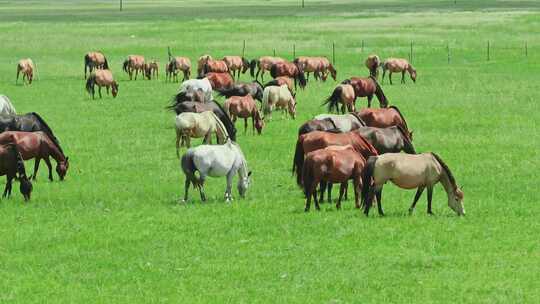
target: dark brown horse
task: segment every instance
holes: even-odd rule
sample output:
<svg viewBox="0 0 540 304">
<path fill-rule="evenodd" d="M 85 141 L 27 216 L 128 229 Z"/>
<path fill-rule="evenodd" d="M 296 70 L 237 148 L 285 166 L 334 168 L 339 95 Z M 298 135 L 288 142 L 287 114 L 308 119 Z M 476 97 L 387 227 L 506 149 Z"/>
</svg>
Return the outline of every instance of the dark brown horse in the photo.
<svg viewBox="0 0 540 304">
<path fill-rule="evenodd" d="M 388 107 L 388 101 L 376 79 L 374 76 L 371 76 L 366 78 L 358 77 L 352 77 L 343 81 L 342 84 L 349 84 L 353 86 L 355 93 L 356 97 L 367 97 L 368 103 L 368 107 L 371 107 L 371 101 L 374 95 L 377 96 L 381 108 L 385 108 Z"/>
<path fill-rule="evenodd" d="M 409 154 L 416 154 L 414 146 L 412 143 L 412 139 L 408 137 L 408 133 L 399 125 L 386 128 L 366 127 L 360 127 L 354 131 L 360 134 L 373 145 L 380 154 L 389 153 L 398 153 L 402 151 Z"/>
<path fill-rule="evenodd" d="M 35 162 L 33 177 L 35 181 L 40 161 L 42 158 L 48 167 L 49 171 L 49 179 L 53 181 L 52 168 L 51 163 L 49 158 L 51 157 L 57 161 L 56 171 L 60 178 L 60 180 L 64 180 L 66 174 L 69 167 L 69 159 L 63 153 L 57 144 L 49 138 L 47 134 L 43 132 L 32 132 L 10 131 L 0 133 L 0 144 L 7 144 L 11 143 L 15 144 L 23 159 L 26 160 L 34 158 Z"/>
<path fill-rule="evenodd" d="M 223 90 L 228 89 L 232 87 L 234 83 L 234 80 L 230 74 L 226 72 L 222 73 L 216 73 L 212 72 L 206 74 L 206 77 L 209 81 L 211 85 L 213 90 Z"/>
<path fill-rule="evenodd" d="M 216 90 L 220 96 L 224 96 L 227 98 L 234 96 L 244 96 L 249 95 L 258 100 L 262 103 L 263 95 L 263 87 L 259 81 L 255 80 L 255 81 L 249 83 L 241 82 L 236 82 L 229 88 L 224 89 Z"/>
<path fill-rule="evenodd" d="M 371 127 L 386 128 L 394 126 L 398 126 L 402 128 L 407 134 L 408 138 L 412 141 L 413 136 L 412 135 L 413 132 L 408 128 L 407 123 L 405 119 L 398 108 L 394 106 L 389 106 L 391 107 L 378 109 L 365 108 L 358 112 L 361 118 L 366 124 L 366 125 Z"/>
<path fill-rule="evenodd" d="M 33 188 L 32 184 L 26 175 L 24 164 L 21 154 L 19 153 L 15 144 L 8 144 L 6 145 L 0 145 L 0 175 L 6 175 L 6 184 L 4 192 L 2 197 L 8 197 L 11 195 L 12 185 L 12 180 L 16 177 L 17 173 L 20 183 L 20 191 L 26 201 L 31 198 L 31 193 Z"/>
<path fill-rule="evenodd" d="M 325 118 L 327 119 L 315 119 L 309 120 L 300 126 L 298 132 L 298 136 L 309 133 L 315 131 L 320 131 L 339 130 L 334 121 L 330 118 Z"/>
<path fill-rule="evenodd" d="M 294 79 L 295 90 L 297 87 L 297 82 L 303 90 L 307 83 L 303 69 L 295 64 L 290 62 L 282 62 L 280 63 L 273 64 L 270 70 L 271 76 L 275 78 L 282 76 L 286 76 Z"/>
<path fill-rule="evenodd" d="M 245 123 L 245 127 L 244 134 L 247 130 L 248 118 L 252 119 L 253 134 L 256 128 L 259 135 L 260 135 L 264 126 L 264 121 L 260 114 L 260 113 L 254 100 L 250 94 L 245 96 L 233 96 L 226 100 L 224 106 L 226 112 L 232 120 L 234 122 L 236 122 L 237 118 L 243 118 Z"/>
</svg>

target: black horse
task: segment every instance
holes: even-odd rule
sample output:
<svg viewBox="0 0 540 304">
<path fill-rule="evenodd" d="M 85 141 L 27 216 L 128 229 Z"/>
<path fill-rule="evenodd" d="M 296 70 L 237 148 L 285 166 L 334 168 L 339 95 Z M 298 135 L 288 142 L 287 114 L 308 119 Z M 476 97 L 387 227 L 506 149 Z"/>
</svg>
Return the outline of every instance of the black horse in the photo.
<svg viewBox="0 0 540 304">
<path fill-rule="evenodd" d="M 232 87 L 220 90 L 216 90 L 220 96 L 224 96 L 228 98 L 232 96 L 242 96 L 251 95 L 253 98 L 262 102 L 263 96 L 263 86 L 259 81 L 255 80 L 255 81 L 249 83 L 243 82 L 239 82 L 235 83 Z"/>
<path fill-rule="evenodd" d="M 35 112 L 25 113 L 27 114 L 17 115 L 0 115 L 0 132 L 9 131 L 17 131 L 34 132 L 41 131 L 48 135 L 48 136 L 57 146 L 61 153 L 63 153 L 59 141 L 54 134 L 52 130 L 39 114 Z"/>
</svg>

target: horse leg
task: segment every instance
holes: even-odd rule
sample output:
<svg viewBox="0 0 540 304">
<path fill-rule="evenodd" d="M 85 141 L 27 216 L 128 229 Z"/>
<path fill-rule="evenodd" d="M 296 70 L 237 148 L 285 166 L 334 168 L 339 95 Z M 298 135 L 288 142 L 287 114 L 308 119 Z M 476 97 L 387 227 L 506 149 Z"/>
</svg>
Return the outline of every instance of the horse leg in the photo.
<svg viewBox="0 0 540 304">
<path fill-rule="evenodd" d="M 191 137 L 188 135 L 185 136 L 185 137 L 187 148 L 190 148 L 190 143 Z"/>
<path fill-rule="evenodd" d="M 383 68 L 383 73 L 382 77 L 381 84 L 384 84 L 384 79 L 386 74 L 386 70 L 384 69 Z"/>
<path fill-rule="evenodd" d="M 417 202 L 421 196 L 425 188 L 426 187 L 420 186 L 422 187 L 418 187 L 417 191 L 414 198 L 413 202 L 409 209 L 409 214 L 412 214 L 416 205 Z"/>
<path fill-rule="evenodd" d="M 392 73 L 390 70 L 389 75 L 389 79 L 391 86 L 393 84 L 392 81 Z"/>
<path fill-rule="evenodd" d="M 6 183 L 4 191 L 2 196 L 3 198 L 7 197 L 9 185 L 11 182 L 11 178 L 10 180 L 7 176 L 6 179 Z"/>
<path fill-rule="evenodd" d="M 371 106 L 371 102 L 373 98 L 373 95 L 369 95 L 367 96 L 368 102 L 368 108 L 372 107 Z"/>
<path fill-rule="evenodd" d="M 180 140 L 182 137 L 182 135 L 180 131 L 178 129 L 176 132 L 176 152 L 177 158 L 180 158 L 179 152 L 180 146 Z M 182 143 L 183 145 L 183 140 Z"/>
<path fill-rule="evenodd" d="M 33 180 L 35 181 L 37 176 L 38 168 L 39 168 L 40 158 L 38 157 L 36 157 L 35 162 L 34 168 L 34 172 L 32 177 L 32 181 Z"/>
<path fill-rule="evenodd" d="M 375 186 L 370 187 L 370 188 L 368 192 L 367 199 L 364 203 L 365 205 L 364 210 L 364 214 L 367 216 L 369 216 L 369 211 L 371 207 L 372 200 L 376 190 L 375 191 Z"/>
<path fill-rule="evenodd" d="M 108 96 L 109 94 L 109 86 L 106 86 L 106 90 Z"/>
<path fill-rule="evenodd" d="M 402 71 L 401 83 L 404 84 L 405 84 L 405 71 L 406 70 Z"/>
<path fill-rule="evenodd" d="M 98 86 L 98 89 L 99 97 L 102 98 L 101 90 L 101 86 Z"/>
<path fill-rule="evenodd" d="M 339 197 L 337 202 L 336 207 L 338 210 L 341 209 L 341 203 L 342 199 L 345 189 L 346 185 L 345 183 L 341 183 Z"/>
<path fill-rule="evenodd" d="M 309 212 L 311 201 L 313 195 L 313 191 L 316 190 L 316 185 L 315 181 L 312 181 L 312 184 L 308 186 L 306 185 L 305 184 L 306 194 L 305 192 L 306 198 L 305 208 L 304 210 L 305 212 Z"/>
<path fill-rule="evenodd" d="M 320 203 L 324 203 L 324 194 L 327 189 L 327 182 L 325 181 L 321 181 L 319 185 L 319 191 L 320 197 L 319 199 Z"/>
<path fill-rule="evenodd" d="M 427 213 L 431 215 L 435 215 L 434 214 L 432 211 L 432 202 L 433 186 L 428 186 L 427 193 L 428 206 Z"/>
<path fill-rule="evenodd" d="M 52 168 L 52 166 L 49 158 L 47 157 L 45 158 L 44 159 L 44 160 L 48 168 L 49 172 L 49 180 L 52 181 L 53 181 Z"/>
<path fill-rule="evenodd" d="M 227 181 L 227 184 L 225 194 L 225 198 L 226 202 L 228 202 L 232 201 L 232 194 L 231 192 L 233 179 L 235 172 L 234 170 L 230 170 L 226 177 Z"/>
<path fill-rule="evenodd" d="M 332 183 L 328 183 L 327 189 L 328 203 L 331 203 L 331 193 L 333 185 Z"/>
<path fill-rule="evenodd" d="M 187 202 L 188 198 L 188 192 L 190 184 L 191 183 L 190 178 L 189 179 L 186 175 L 185 186 L 185 190 L 184 197 L 183 201 L 186 202 Z"/>
<path fill-rule="evenodd" d="M 378 211 L 378 212 L 380 216 L 384 216 L 385 215 L 382 208 L 382 188 L 376 192 L 377 203 Z"/>
<path fill-rule="evenodd" d="M 248 126 L 248 119 L 246 118 L 244 118 L 244 122 L 245 122 L 244 126 L 245 126 L 244 130 L 244 134 L 246 134 Z M 254 121 L 254 120 L 252 117 L 253 121 Z"/>
<path fill-rule="evenodd" d="M 204 190 L 204 186 L 205 176 L 201 174 L 200 179 L 199 188 L 201 199 L 201 201 L 205 202 L 206 200 L 206 196 Z"/>
</svg>

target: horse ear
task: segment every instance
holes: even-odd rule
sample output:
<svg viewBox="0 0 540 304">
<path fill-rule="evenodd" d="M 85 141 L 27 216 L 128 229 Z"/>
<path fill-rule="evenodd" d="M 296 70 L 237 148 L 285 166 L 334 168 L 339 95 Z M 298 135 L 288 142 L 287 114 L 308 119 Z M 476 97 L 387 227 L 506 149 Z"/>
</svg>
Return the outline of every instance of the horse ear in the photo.
<svg viewBox="0 0 540 304">
<path fill-rule="evenodd" d="M 249 171 L 248 173 L 248 177 L 250 177 L 252 173 L 252 171 Z"/>
<path fill-rule="evenodd" d="M 69 159 L 69 157 L 66 157 L 66 163 Z"/>
</svg>

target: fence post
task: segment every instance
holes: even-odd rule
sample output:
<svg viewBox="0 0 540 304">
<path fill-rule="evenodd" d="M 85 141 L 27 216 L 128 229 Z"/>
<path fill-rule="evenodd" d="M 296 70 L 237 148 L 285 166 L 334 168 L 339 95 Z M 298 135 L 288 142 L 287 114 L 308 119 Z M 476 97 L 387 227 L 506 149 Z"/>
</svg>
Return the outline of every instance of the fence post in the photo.
<svg viewBox="0 0 540 304">
<path fill-rule="evenodd" d="M 276 54 L 276 51 L 274 47 L 273 51 L 273 55 L 275 58 Z"/>
<path fill-rule="evenodd" d="M 526 40 L 525 45 L 525 57 L 528 57 L 528 44 Z"/>
<path fill-rule="evenodd" d="M 120 0 L 120 11 L 122 11 L 123 7 L 123 2 L 124 1 Z"/>
<path fill-rule="evenodd" d="M 411 41 L 410 44 L 410 49 L 409 60 L 411 64 L 413 60 L 413 41 Z"/>
<path fill-rule="evenodd" d="M 302 7 L 303 9 L 305 5 L 304 4 L 304 0 L 302 0 Z"/>
<path fill-rule="evenodd" d="M 246 40 L 243 40 L 243 46 L 242 53 L 242 57 L 245 57 L 245 52 L 246 44 Z"/>
<path fill-rule="evenodd" d="M 293 61 L 296 57 L 295 48 L 295 44 L 293 44 Z"/>
<path fill-rule="evenodd" d="M 334 66 L 335 64 L 335 42 L 333 42 L 332 45 L 332 60 Z"/>
<path fill-rule="evenodd" d="M 447 61 L 449 65 L 450 63 L 450 54 L 449 43 L 447 43 Z"/>
<path fill-rule="evenodd" d="M 488 39 L 487 44 L 487 61 L 491 60 L 490 59 L 490 42 Z"/>
<path fill-rule="evenodd" d="M 172 58 L 172 55 L 170 47 L 168 45 L 167 49 L 168 53 L 168 57 L 169 61 L 170 62 Z"/>
<path fill-rule="evenodd" d="M 362 38 L 361 49 L 362 54 L 364 51 L 364 41 Z"/>
</svg>

